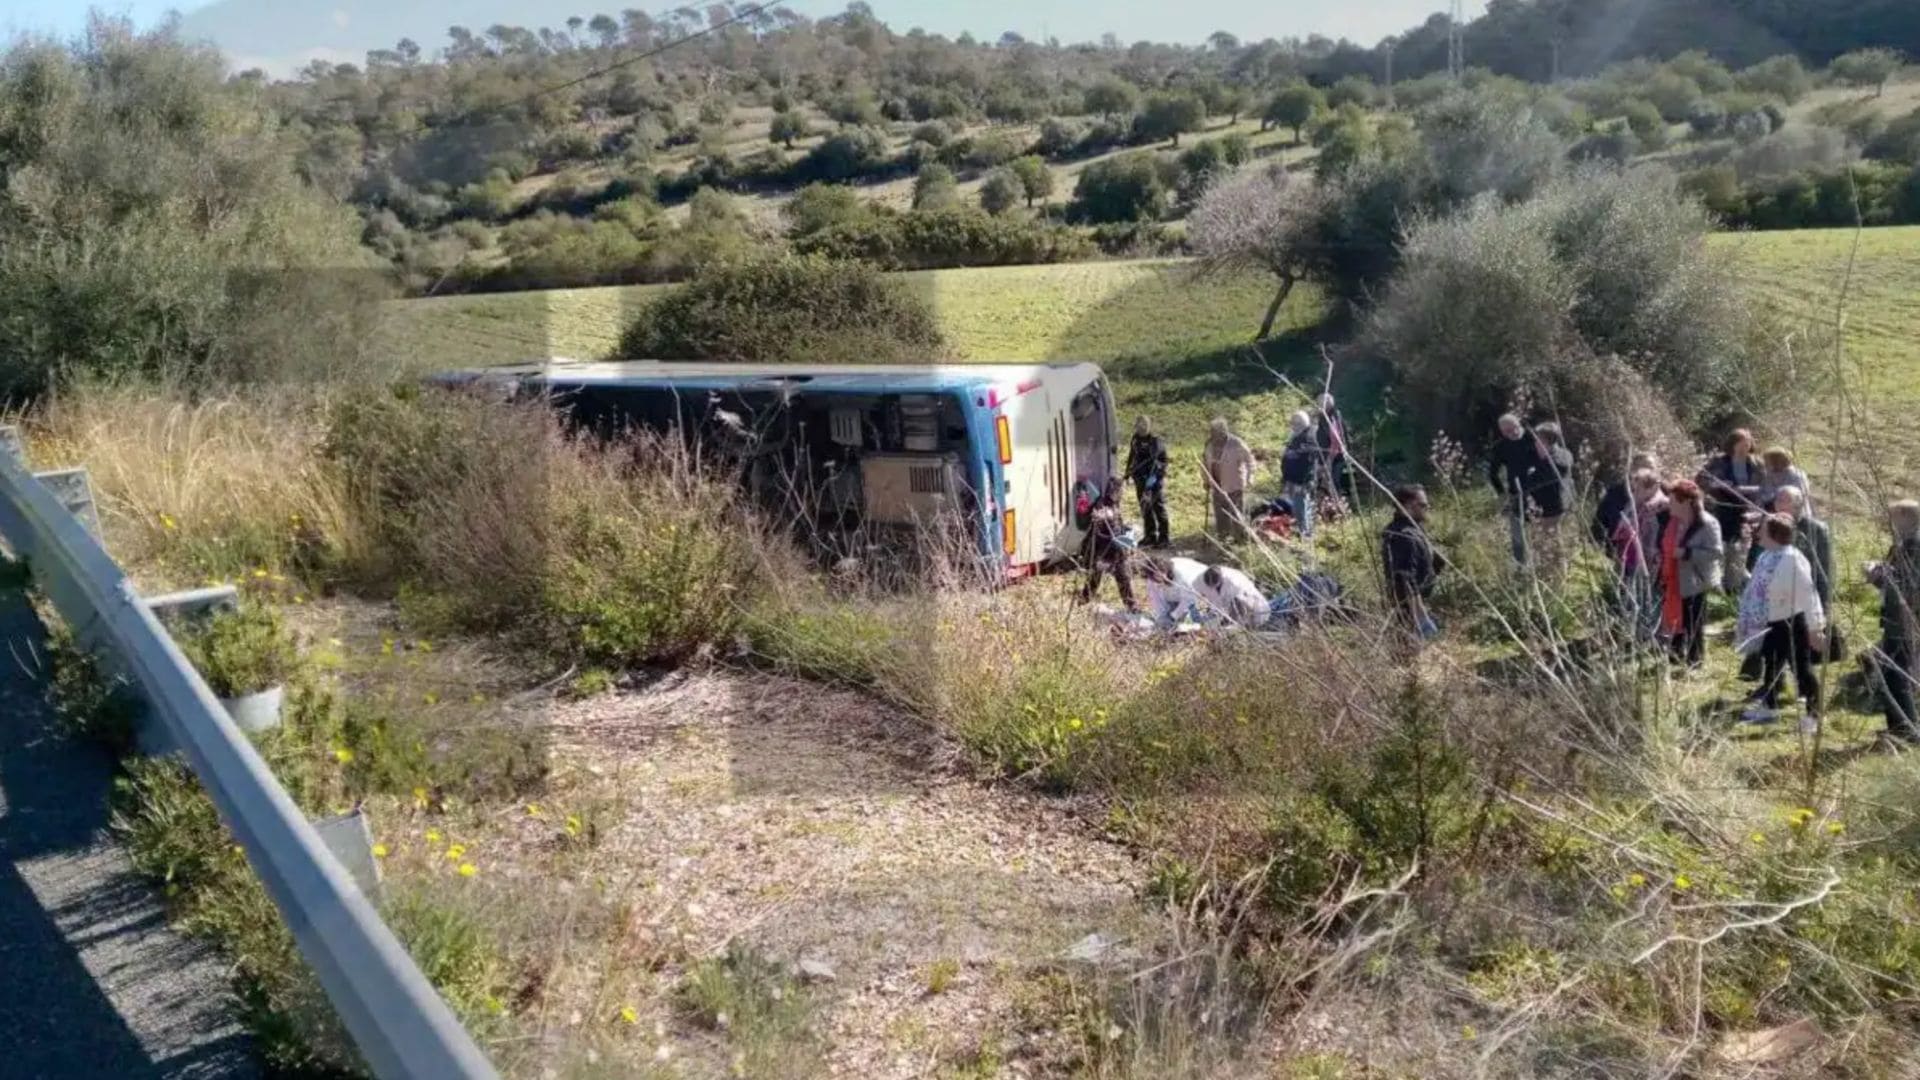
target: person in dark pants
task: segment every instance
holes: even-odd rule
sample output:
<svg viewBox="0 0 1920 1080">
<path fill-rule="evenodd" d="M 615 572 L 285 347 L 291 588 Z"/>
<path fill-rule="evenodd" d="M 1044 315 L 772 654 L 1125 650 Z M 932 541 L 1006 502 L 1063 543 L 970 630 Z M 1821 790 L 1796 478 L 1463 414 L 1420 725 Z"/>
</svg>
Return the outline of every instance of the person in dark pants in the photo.
<svg viewBox="0 0 1920 1080">
<path fill-rule="evenodd" d="M 1439 575 L 1447 566 L 1445 558 L 1432 544 L 1424 528 L 1430 503 L 1426 489 L 1418 485 L 1407 485 L 1395 490 L 1396 514 L 1382 533 L 1382 562 L 1387 576 L 1387 592 L 1396 614 L 1407 630 L 1423 641 L 1438 634 L 1438 627 L 1426 604 Z"/>
<path fill-rule="evenodd" d="M 1605 489 L 1599 501 L 1589 527 L 1590 536 L 1596 544 L 1611 552 L 1615 550 L 1615 539 L 1623 519 L 1633 514 L 1636 500 L 1633 489 L 1633 477 L 1644 471 L 1658 472 L 1657 460 L 1654 454 L 1642 452 L 1631 455 L 1625 476 Z"/>
<path fill-rule="evenodd" d="M 1920 743 L 1920 717 L 1915 708 L 1916 677 L 1920 677 L 1920 582 L 1920 502 L 1905 499 L 1888 507 L 1892 544 L 1885 561 L 1867 564 L 1866 577 L 1881 592 L 1881 642 L 1876 661 L 1887 725 L 1884 738 L 1905 745 Z"/>
<path fill-rule="evenodd" d="M 1357 492 L 1348 456 L 1344 419 L 1332 394 L 1326 393 L 1319 398 L 1319 410 L 1315 430 L 1324 465 L 1323 480 L 1331 494 L 1344 501 L 1349 511 L 1358 510 Z"/>
<path fill-rule="evenodd" d="M 1321 450 L 1317 441 L 1311 415 L 1304 411 L 1294 411 L 1289 420 L 1291 434 L 1283 452 L 1281 467 L 1283 494 L 1293 511 L 1297 535 L 1310 540 L 1314 531 L 1314 504 L 1317 482 L 1321 475 Z"/>
<path fill-rule="evenodd" d="M 1792 667 L 1797 692 L 1807 703 L 1803 731 L 1817 731 L 1822 692 L 1813 661 L 1825 644 L 1825 610 L 1816 591 L 1811 563 L 1794 545 L 1794 523 L 1784 513 L 1765 517 L 1756 531 L 1763 550 L 1752 569 L 1741 600 L 1735 638 L 1742 653 L 1758 652 L 1761 663 L 1761 684 L 1742 719 L 1744 723 L 1769 724 L 1778 717 L 1779 692 L 1787 668 Z"/>
<path fill-rule="evenodd" d="M 1166 507 L 1164 486 L 1170 460 L 1164 441 L 1152 431 L 1151 421 L 1144 416 L 1137 419 L 1125 466 L 1125 474 L 1133 483 L 1145 531 L 1143 545 L 1147 547 L 1163 547 L 1170 544 L 1170 525 Z"/>
<path fill-rule="evenodd" d="M 1679 480 L 1668 491 L 1669 507 L 1659 520 L 1658 543 L 1652 554 L 1661 596 L 1660 627 L 1676 662 L 1683 662 L 1690 668 L 1700 668 L 1704 654 L 1706 594 L 1720 586 L 1722 549 L 1718 522 L 1704 511 L 1702 491 L 1692 480 Z"/>
<path fill-rule="evenodd" d="M 1093 504 L 1084 552 L 1088 575 L 1080 594 L 1081 602 L 1091 601 L 1098 592 L 1104 575 L 1110 573 L 1114 576 L 1123 603 L 1129 612 L 1138 610 L 1130 573 L 1128 550 L 1121 540 L 1126 531 L 1120 508 L 1122 489 L 1120 478 L 1115 477 L 1108 480 L 1103 493 Z"/>
<path fill-rule="evenodd" d="M 1522 567 L 1529 562 L 1529 548 L 1526 530 L 1530 495 L 1539 484 L 1542 471 L 1547 468 L 1547 458 L 1538 440 L 1514 414 L 1500 416 L 1498 423 L 1499 436 L 1489 456 L 1488 479 L 1494 490 L 1502 496 L 1504 513 L 1508 516 L 1512 556 Z"/>
<path fill-rule="evenodd" d="M 1708 498 L 1707 506 L 1721 527 L 1723 543 L 1723 587 L 1731 595 L 1741 595 L 1753 553 L 1746 532 L 1749 513 L 1766 509 L 1760 502 L 1763 466 L 1753 455 L 1755 443 L 1751 431 L 1736 428 L 1729 437 L 1722 452 L 1709 461 L 1697 478 Z"/>
</svg>

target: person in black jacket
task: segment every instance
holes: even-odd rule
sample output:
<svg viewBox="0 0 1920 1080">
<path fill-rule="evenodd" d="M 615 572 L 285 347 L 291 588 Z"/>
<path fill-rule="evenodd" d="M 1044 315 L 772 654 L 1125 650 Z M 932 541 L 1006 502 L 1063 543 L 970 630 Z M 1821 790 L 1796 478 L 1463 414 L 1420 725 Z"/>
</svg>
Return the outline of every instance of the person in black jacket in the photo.
<svg viewBox="0 0 1920 1080">
<path fill-rule="evenodd" d="M 1291 436 L 1283 451 L 1281 466 L 1283 494 L 1291 505 L 1299 536 L 1311 538 L 1314 527 L 1313 502 L 1317 480 L 1320 474 L 1321 452 L 1311 416 L 1304 411 L 1296 411 L 1290 418 Z"/>
<path fill-rule="evenodd" d="M 1634 498 L 1631 486 L 1632 477 L 1643 471 L 1658 471 L 1657 457 L 1651 453 L 1642 452 L 1631 455 L 1625 475 L 1605 489 L 1597 505 L 1595 514 L 1590 524 L 1590 537 L 1611 555 L 1614 551 L 1614 538 L 1623 518 L 1633 513 Z"/>
<path fill-rule="evenodd" d="M 1769 508 L 1761 504 L 1764 465 L 1753 457 L 1754 438 L 1748 429 L 1736 429 L 1729 437 L 1722 452 L 1708 462 L 1696 479 L 1708 498 L 1708 508 L 1721 527 L 1723 546 L 1722 588 L 1730 595 L 1737 596 L 1743 592 L 1755 552 L 1749 536 L 1749 516 Z"/>
<path fill-rule="evenodd" d="M 1142 416 L 1136 422 L 1125 465 L 1125 473 L 1133 483 L 1145 531 L 1143 545 L 1147 547 L 1163 547 L 1170 544 L 1170 531 L 1164 487 L 1170 459 L 1164 441 L 1153 432 L 1150 419 Z"/>
<path fill-rule="evenodd" d="M 1512 554 L 1516 562 L 1524 566 L 1530 561 L 1526 527 L 1529 501 L 1541 483 L 1543 470 L 1547 469 L 1547 456 L 1539 441 L 1514 414 L 1500 416 L 1498 423 L 1499 438 L 1490 452 L 1488 475 L 1490 484 L 1503 498 L 1503 510 L 1508 518 Z"/>
<path fill-rule="evenodd" d="M 1920 684 L 1920 503 L 1905 499 L 1888 507 L 1893 541 L 1885 561 L 1869 563 L 1866 568 L 1867 581 L 1880 591 L 1882 639 L 1874 660 L 1887 723 L 1886 740 L 1907 746 L 1920 742 L 1920 714 L 1915 707 L 1915 687 Z"/>
<path fill-rule="evenodd" d="M 1109 479 L 1101 495 L 1092 504 L 1090 521 L 1083 551 L 1088 574 L 1080 595 L 1081 602 L 1091 601 L 1099 590 L 1104 574 L 1111 573 L 1114 577 L 1123 602 L 1128 611 L 1138 611 L 1130 573 L 1128 548 L 1120 541 L 1127 529 L 1121 514 L 1122 483 L 1119 477 Z"/>
<path fill-rule="evenodd" d="M 1388 596 L 1405 627 L 1424 640 L 1438 633 L 1437 625 L 1427 607 L 1427 602 L 1439 574 L 1447 565 L 1445 558 L 1432 544 L 1424 528 L 1430 502 L 1424 486 L 1408 485 L 1395 490 L 1396 515 L 1382 533 L 1382 563 L 1386 571 Z"/>
</svg>

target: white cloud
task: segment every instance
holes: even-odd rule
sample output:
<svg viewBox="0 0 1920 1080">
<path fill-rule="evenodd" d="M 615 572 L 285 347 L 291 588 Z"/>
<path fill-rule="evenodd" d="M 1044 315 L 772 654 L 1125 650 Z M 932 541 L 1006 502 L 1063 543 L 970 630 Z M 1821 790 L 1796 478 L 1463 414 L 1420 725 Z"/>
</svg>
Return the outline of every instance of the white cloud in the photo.
<svg viewBox="0 0 1920 1080">
<path fill-rule="evenodd" d="M 351 19 L 349 12 L 343 9 L 334 9 L 331 13 L 331 20 L 334 26 L 344 29 L 350 25 Z"/>
<path fill-rule="evenodd" d="M 245 56 L 229 55 L 228 59 L 232 70 L 236 72 L 258 68 L 275 78 L 290 78 L 314 60 L 323 60 L 331 64 L 358 63 L 362 55 L 347 50 L 328 47 L 317 47 L 298 52 L 276 56 L 249 55 Z"/>
</svg>

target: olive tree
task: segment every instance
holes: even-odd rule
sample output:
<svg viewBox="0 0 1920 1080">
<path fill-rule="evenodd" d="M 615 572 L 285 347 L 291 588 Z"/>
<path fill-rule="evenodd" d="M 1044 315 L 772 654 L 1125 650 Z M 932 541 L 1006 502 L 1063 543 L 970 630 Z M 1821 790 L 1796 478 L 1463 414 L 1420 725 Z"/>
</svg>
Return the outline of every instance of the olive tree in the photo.
<svg viewBox="0 0 1920 1080">
<path fill-rule="evenodd" d="M 1195 274 L 1203 279 L 1251 271 L 1268 273 L 1276 279 L 1276 291 L 1254 340 L 1268 338 L 1284 302 L 1315 265 L 1315 234 L 1324 196 L 1320 188 L 1277 167 L 1247 169 L 1207 188 L 1188 218 L 1188 240 L 1198 257 Z"/>
<path fill-rule="evenodd" d="M 1883 95 L 1886 83 L 1903 67 L 1904 59 L 1898 51 L 1887 48 L 1867 48 L 1844 54 L 1831 63 L 1829 71 L 1836 79 L 1850 86 L 1874 89 L 1876 97 Z"/>
</svg>

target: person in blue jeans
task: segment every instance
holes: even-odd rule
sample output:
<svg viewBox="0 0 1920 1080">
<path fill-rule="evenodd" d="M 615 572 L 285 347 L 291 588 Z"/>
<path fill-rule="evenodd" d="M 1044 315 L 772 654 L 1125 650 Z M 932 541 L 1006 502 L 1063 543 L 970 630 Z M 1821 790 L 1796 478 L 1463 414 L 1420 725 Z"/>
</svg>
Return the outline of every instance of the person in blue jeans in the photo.
<svg viewBox="0 0 1920 1080">
<path fill-rule="evenodd" d="M 1489 455 L 1488 478 L 1493 489 L 1502 496 L 1503 510 L 1508 518 L 1512 555 L 1517 563 L 1525 567 L 1530 561 L 1527 525 L 1530 499 L 1535 489 L 1540 486 L 1543 472 L 1551 476 L 1546 452 L 1541 443 L 1513 413 L 1500 416 L 1497 424 L 1499 436 Z"/>
<path fill-rule="evenodd" d="M 1315 433 L 1312 417 L 1305 411 L 1295 411 L 1290 418 L 1291 436 L 1283 452 L 1281 466 L 1283 493 L 1293 509 L 1297 534 L 1311 539 L 1314 524 L 1312 502 L 1320 473 L 1323 454 Z"/>
</svg>

